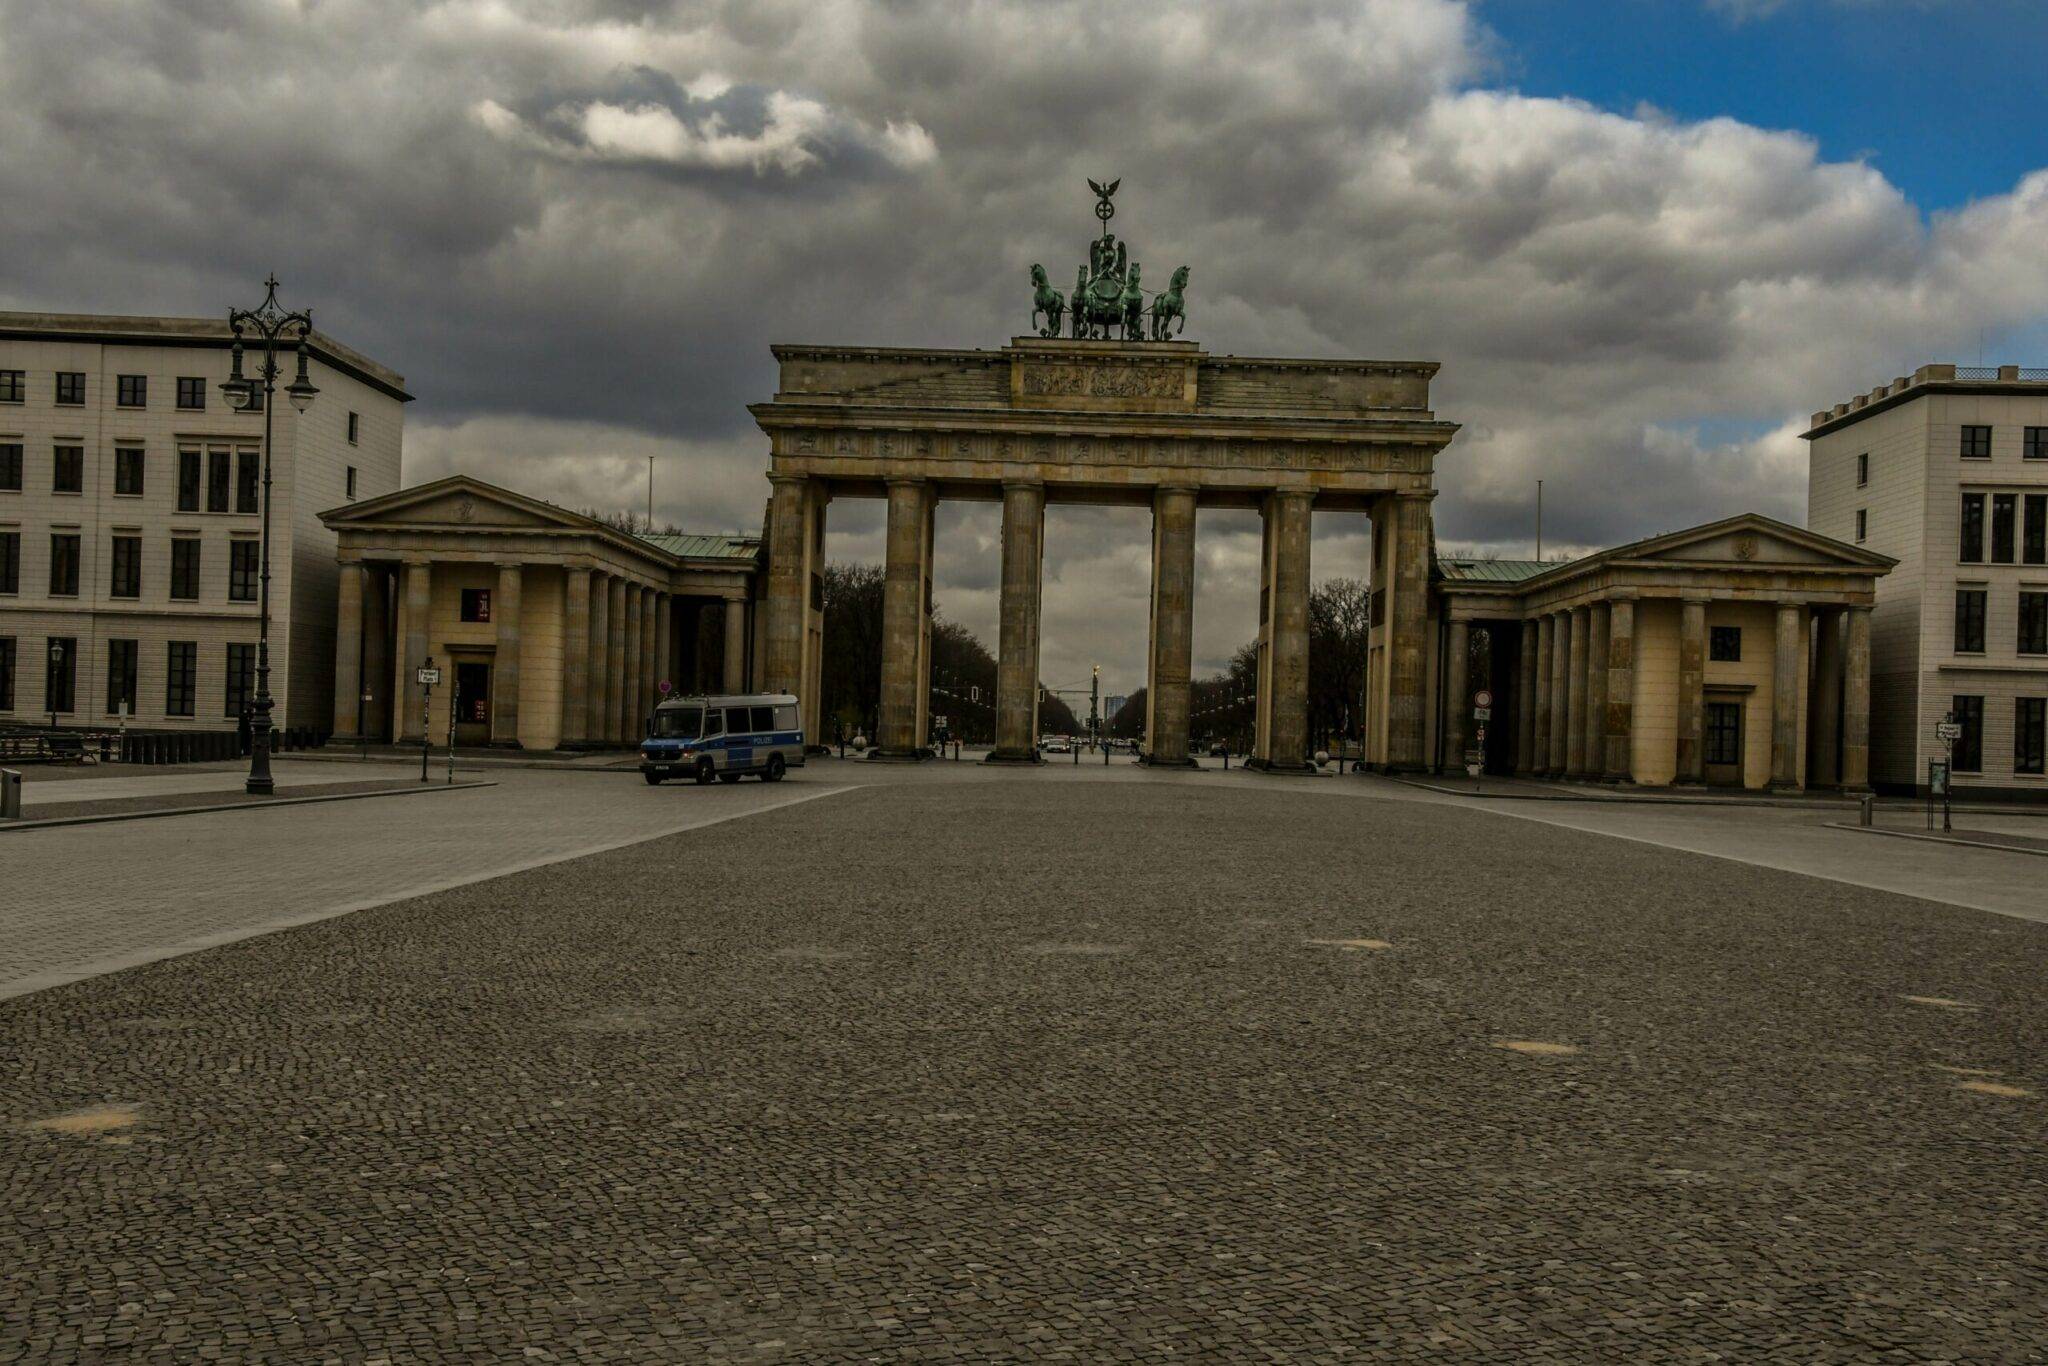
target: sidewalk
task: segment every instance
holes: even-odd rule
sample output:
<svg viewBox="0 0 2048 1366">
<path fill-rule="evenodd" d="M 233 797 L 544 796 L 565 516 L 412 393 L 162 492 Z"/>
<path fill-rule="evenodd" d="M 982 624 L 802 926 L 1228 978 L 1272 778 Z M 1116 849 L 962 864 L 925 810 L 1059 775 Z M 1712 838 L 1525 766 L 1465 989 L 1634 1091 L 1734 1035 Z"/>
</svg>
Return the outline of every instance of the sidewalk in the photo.
<svg viewBox="0 0 2048 1366">
<path fill-rule="evenodd" d="M 1392 781 L 1449 796 L 1504 800 L 1785 808 L 1827 813 L 1855 813 L 1860 807 L 1860 797 L 1829 791 L 1779 793 L 1743 789 L 1646 787 L 1624 784 L 1600 784 L 1488 775 L 1478 778 L 1447 775 L 1389 775 Z M 2048 804 L 1956 802 L 1953 812 L 2034 818 L 2048 817 Z M 1876 809 L 1887 812 L 1918 811 L 1925 806 L 1925 798 L 1875 796 Z"/>
</svg>

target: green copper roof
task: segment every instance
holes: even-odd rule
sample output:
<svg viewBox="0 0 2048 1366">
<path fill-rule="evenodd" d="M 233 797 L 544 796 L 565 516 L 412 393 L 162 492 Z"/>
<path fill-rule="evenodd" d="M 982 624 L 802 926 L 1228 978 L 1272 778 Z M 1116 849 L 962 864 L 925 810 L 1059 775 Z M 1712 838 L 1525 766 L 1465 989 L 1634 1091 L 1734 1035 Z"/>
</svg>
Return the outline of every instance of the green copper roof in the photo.
<svg viewBox="0 0 2048 1366">
<path fill-rule="evenodd" d="M 1476 582 L 1516 583 L 1556 567 L 1558 562 L 1440 557 L 1436 563 L 1443 579 Z"/>
<path fill-rule="evenodd" d="M 637 538 L 678 557 L 696 559 L 731 559 L 752 561 L 757 555 L 760 545 L 759 537 L 707 534 L 657 534 L 635 533 Z"/>
</svg>

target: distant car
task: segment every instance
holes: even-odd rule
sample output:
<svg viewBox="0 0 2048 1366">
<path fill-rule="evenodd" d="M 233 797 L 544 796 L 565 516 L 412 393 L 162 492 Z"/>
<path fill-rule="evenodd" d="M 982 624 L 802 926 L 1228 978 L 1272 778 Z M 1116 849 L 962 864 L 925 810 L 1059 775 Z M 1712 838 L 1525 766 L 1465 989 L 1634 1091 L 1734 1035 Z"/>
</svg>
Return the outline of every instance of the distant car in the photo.
<svg viewBox="0 0 2048 1366">
<path fill-rule="evenodd" d="M 1230 751 L 1226 744 L 1220 741 L 1211 743 L 1207 752 L 1210 757 L 1229 757 Z"/>
<path fill-rule="evenodd" d="M 1052 737 L 1043 744 L 1044 751 L 1048 753 L 1067 754 L 1072 752 L 1072 745 L 1065 737 Z"/>
</svg>

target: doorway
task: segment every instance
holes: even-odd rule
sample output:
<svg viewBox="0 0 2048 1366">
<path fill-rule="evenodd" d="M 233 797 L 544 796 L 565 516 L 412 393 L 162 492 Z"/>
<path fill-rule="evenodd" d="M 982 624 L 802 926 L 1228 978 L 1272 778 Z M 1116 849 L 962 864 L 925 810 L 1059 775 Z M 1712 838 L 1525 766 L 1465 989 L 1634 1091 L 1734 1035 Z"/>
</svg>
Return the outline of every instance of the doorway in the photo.
<svg viewBox="0 0 2048 1366">
<path fill-rule="evenodd" d="M 457 709 L 454 731 L 455 743 L 459 745 L 486 745 L 491 738 L 490 686 L 491 665 L 483 662 L 457 662 L 455 670 L 456 692 L 454 702 Z"/>
<path fill-rule="evenodd" d="M 1705 781 L 1711 785 L 1740 787 L 1743 783 L 1743 703 L 1738 700 L 1710 700 L 1706 701 L 1704 748 Z"/>
</svg>

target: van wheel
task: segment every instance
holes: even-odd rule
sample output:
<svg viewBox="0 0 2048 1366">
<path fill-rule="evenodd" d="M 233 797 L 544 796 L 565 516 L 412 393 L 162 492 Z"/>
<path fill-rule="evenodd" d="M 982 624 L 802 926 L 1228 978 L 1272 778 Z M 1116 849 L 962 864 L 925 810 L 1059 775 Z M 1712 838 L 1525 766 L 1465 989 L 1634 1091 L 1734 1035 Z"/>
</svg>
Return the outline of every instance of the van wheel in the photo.
<svg viewBox="0 0 2048 1366">
<path fill-rule="evenodd" d="M 778 782 L 784 777 L 786 765 L 782 756 L 778 754 L 770 756 L 762 779 L 767 782 Z"/>
<path fill-rule="evenodd" d="M 648 785 L 660 785 L 663 781 L 663 775 L 649 771 L 643 771 L 643 777 Z"/>
<path fill-rule="evenodd" d="M 736 784 L 741 778 L 742 774 L 726 772 L 718 774 L 719 781 L 726 784 Z"/>
<path fill-rule="evenodd" d="M 711 783 L 716 775 L 715 767 L 712 760 L 707 757 L 699 762 L 695 772 L 695 781 L 700 785 L 707 785 Z"/>
</svg>

